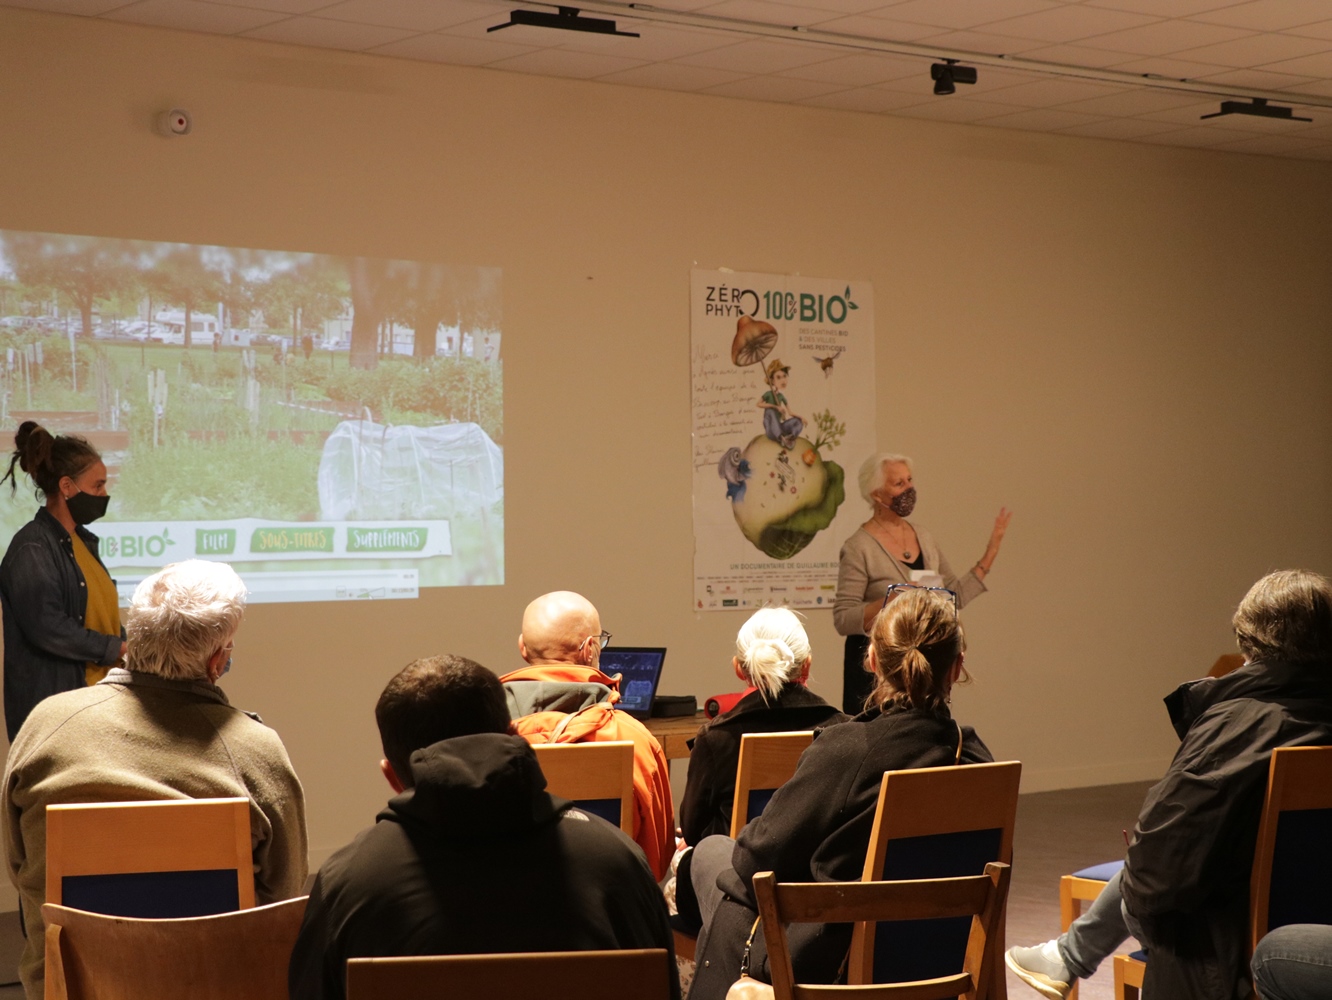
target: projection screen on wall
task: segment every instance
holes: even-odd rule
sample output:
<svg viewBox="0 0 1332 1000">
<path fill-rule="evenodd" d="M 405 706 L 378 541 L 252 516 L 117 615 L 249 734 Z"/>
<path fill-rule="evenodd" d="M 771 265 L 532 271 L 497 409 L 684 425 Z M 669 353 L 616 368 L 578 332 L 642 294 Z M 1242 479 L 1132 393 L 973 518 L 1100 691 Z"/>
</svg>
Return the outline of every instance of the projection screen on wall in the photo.
<svg viewBox="0 0 1332 1000">
<path fill-rule="evenodd" d="M 241 573 L 255 602 L 415 598 L 421 587 L 501 584 L 504 577 L 501 271 L 494 268 L 0 230 L 0 351 L 4 352 L 0 428 L 7 451 L 21 422 L 33 419 L 54 433 L 82 434 L 101 451 L 109 472 L 110 509 L 91 529 L 101 540 L 101 556 L 125 597 L 148 574 L 170 562 L 197 557 L 230 562 Z M 4 545 L 36 509 L 29 479 L 19 475 L 19 492 L 0 501 L 0 544 Z"/>
</svg>

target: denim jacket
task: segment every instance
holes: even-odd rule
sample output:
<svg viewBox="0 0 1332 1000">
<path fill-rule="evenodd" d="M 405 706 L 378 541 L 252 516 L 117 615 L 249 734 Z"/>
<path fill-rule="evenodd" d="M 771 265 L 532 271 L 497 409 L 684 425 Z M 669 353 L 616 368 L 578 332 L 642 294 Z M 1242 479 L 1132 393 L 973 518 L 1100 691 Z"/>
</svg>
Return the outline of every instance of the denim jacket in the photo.
<svg viewBox="0 0 1332 1000">
<path fill-rule="evenodd" d="M 39 509 L 34 519 L 16 533 L 0 564 L 0 605 L 3 609 L 4 649 L 4 705 L 7 734 L 10 742 L 34 706 L 49 695 L 85 686 L 85 664 L 111 665 L 119 659 L 122 636 L 109 636 L 83 627 L 87 604 L 87 585 L 76 561 L 69 532 L 44 508 Z M 82 541 L 100 564 L 99 539 L 82 526 L 76 528 Z"/>
</svg>

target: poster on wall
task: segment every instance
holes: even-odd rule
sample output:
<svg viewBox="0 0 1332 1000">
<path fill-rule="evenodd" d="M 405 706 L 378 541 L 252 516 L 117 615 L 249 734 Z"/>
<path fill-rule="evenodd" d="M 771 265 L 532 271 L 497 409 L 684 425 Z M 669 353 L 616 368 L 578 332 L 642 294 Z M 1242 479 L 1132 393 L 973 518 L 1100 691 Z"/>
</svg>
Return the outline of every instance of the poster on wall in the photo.
<svg viewBox="0 0 1332 1000">
<path fill-rule="evenodd" d="M 725 271 L 691 271 L 691 346 L 695 610 L 745 609 L 772 603 L 814 609 L 833 605 L 840 545 L 866 517 L 855 483 L 859 465 L 875 448 L 874 314 L 872 285 L 865 282 Z"/>
</svg>

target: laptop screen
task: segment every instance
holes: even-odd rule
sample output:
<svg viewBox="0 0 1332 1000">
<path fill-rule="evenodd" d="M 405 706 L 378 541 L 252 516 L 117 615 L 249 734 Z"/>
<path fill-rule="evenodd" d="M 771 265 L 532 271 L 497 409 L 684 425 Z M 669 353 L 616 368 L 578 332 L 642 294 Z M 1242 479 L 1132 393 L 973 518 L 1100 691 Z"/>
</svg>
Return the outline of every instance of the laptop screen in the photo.
<svg viewBox="0 0 1332 1000">
<path fill-rule="evenodd" d="M 620 675 L 619 692 L 621 697 L 615 706 L 640 719 L 648 718 L 660 677 L 666 651 L 665 647 L 612 647 L 602 651 L 598 669 L 610 676 Z"/>
</svg>

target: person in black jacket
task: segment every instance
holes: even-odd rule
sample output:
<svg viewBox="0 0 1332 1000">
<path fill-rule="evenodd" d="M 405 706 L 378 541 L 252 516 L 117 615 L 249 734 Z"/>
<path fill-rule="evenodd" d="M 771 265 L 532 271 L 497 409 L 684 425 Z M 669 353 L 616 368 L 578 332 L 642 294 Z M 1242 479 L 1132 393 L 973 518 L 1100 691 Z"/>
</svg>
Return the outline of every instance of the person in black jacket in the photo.
<svg viewBox="0 0 1332 1000">
<path fill-rule="evenodd" d="M 692 847 L 711 834 L 729 834 L 741 738 L 745 733 L 769 733 L 810 730 L 844 721 L 848 718 L 806 687 L 812 660 L 808 637 L 797 615 L 787 608 L 763 608 L 754 613 L 739 630 L 732 664 L 737 677 L 751 688 L 730 710 L 704 724 L 691 745 L 687 782 L 680 807 L 683 840 Z"/>
<path fill-rule="evenodd" d="M 46 697 L 96 683 L 126 653 L 116 588 L 100 559 L 98 538 L 83 526 L 103 516 L 108 504 L 106 468 L 97 450 L 80 436 L 52 434 L 31 420 L 19 427 L 10 464 L 0 484 L 9 479 L 12 492 L 17 486 L 16 466 L 30 476 L 45 502 L 32 520 L 15 534 L 0 564 L 0 604 L 3 608 L 4 650 L 4 701 L 6 730 L 10 743 L 35 705 Z"/>
<path fill-rule="evenodd" d="M 679 987 L 666 905 L 639 847 L 616 827 L 549 794 L 535 754 L 525 739 L 512 735 L 504 690 L 494 673 L 464 657 L 442 656 L 415 661 L 391 680 L 375 708 L 385 756 L 380 768 L 396 793 L 371 827 L 327 860 L 317 875 L 288 970 L 291 1000 L 341 1000 L 345 995 L 346 961 L 356 957 L 654 948 L 667 949 L 672 996 L 679 1000 Z"/>
<path fill-rule="evenodd" d="M 1181 744 L 1164 778 L 1148 792 L 1127 852 L 1124 869 L 1110 881 L 1090 909 L 1062 937 L 1038 946 L 1009 949 L 1007 964 L 1022 980 L 1048 998 L 1066 998 L 1074 978 L 1086 977 L 1132 933 L 1149 951 L 1143 996 L 1173 1000 L 1241 1000 L 1251 994 L 1247 965 L 1248 889 L 1271 755 L 1276 748 L 1332 744 L 1332 582 L 1312 571 L 1294 570 L 1269 573 L 1252 587 L 1235 612 L 1232 624 L 1246 664 L 1226 676 L 1187 682 L 1165 699 Z"/>
<path fill-rule="evenodd" d="M 697 948 L 698 964 L 689 1000 L 720 1000 L 740 974 L 743 950 L 757 915 L 751 880 L 757 872 L 772 871 L 779 882 L 854 881 L 861 878 L 884 771 L 993 761 L 992 755 L 973 730 L 955 723 L 947 707 L 953 685 L 962 676 L 965 644 L 954 601 L 948 592 L 900 584 L 872 626 L 868 660 L 877 678 L 871 708 L 848 722 L 821 730 L 801 759 L 795 775 L 775 793 L 764 813 L 746 827 L 736 842 L 721 836 L 707 838 L 695 849 L 691 875 L 704 924 Z M 805 983 L 833 983 L 850 944 L 850 925 L 792 925 L 789 937 L 796 980 Z M 754 940 L 750 974 L 768 979 L 766 950 L 760 933 Z"/>
</svg>

